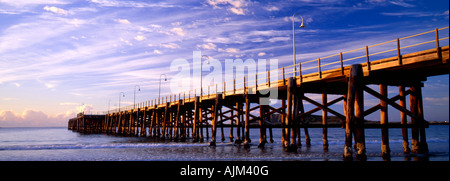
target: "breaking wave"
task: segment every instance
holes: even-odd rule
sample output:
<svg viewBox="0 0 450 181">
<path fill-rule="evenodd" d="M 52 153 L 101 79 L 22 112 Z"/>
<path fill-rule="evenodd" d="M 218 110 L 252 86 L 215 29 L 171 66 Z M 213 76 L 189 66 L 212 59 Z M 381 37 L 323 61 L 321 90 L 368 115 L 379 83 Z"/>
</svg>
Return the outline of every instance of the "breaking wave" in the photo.
<svg viewBox="0 0 450 181">
<path fill-rule="evenodd" d="M 16 145 L 4 146 L 0 146 L 0 151 L 7 150 L 43 150 L 66 149 L 110 149 L 131 148 L 168 148 L 199 147 L 204 147 L 209 146 L 209 143 L 203 143 L 193 144 L 195 143 L 184 144 L 156 143 L 108 143 L 104 144 L 62 144 L 40 145 Z M 224 143 L 222 144 L 217 144 L 217 146 L 223 146 L 229 144 Z"/>
</svg>

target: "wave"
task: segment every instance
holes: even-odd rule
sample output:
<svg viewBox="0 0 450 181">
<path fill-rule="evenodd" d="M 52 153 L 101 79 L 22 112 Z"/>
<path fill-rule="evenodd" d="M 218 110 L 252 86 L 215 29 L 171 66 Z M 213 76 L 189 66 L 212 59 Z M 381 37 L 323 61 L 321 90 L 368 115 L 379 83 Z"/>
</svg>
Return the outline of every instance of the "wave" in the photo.
<svg viewBox="0 0 450 181">
<path fill-rule="evenodd" d="M 431 138 L 431 139 L 427 139 L 427 143 L 449 143 L 449 139 Z M 344 145 L 346 141 L 342 140 L 328 140 L 328 144 L 331 145 Z M 381 144 L 382 142 L 382 140 L 374 139 L 370 139 L 372 140 L 365 140 L 365 143 L 368 144 Z M 394 144 L 402 144 L 404 140 L 400 139 L 391 139 L 390 138 L 389 143 Z M 321 145 L 323 144 L 322 140 L 318 141 L 317 140 L 315 141 L 311 140 L 311 145 Z M 302 138 L 302 144 L 306 143 L 305 142 L 304 138 L 303 140 Z M 411 144 L 411 139 L 408 139 L 409 143 Z"/>
<path fill-rule="evenodd" d="M 209 142 L 204 143 L 115 143 L 81 144 L 52 144 L 30 145 L 0 145 L 0 151 L 13 150 L 48 150 L 71 149 L 109 149 L 132 148 L 176 148 L 199 147 L 209 147 Z M 449 143 L 449 139 L 440 139 L 432 138 L 427 140 L 428 143 Z M 329 140 L 328 145 L 344 145 L 346 142 L 339 140 Z M 368 144 L 381 144 L 381 140 L 366 140 L 365 143 Z M 401 144 L 404 140 L 390 140 L 389 143 L 394 144 Z M 232 143 L 222 143 L 218 142 L 217 146 L 228 146 L 235 145 Z M 323 145 L 322 141 L 311 141 L 311 145 Z M 281 146 L 281 142 L 277 141 L 268 145 Z M 253 146 L 258 145 L 257 141 L 250 144 Z M 304 140 L 301 141 L 304 143 Z M 411 140 L 408 141 L 411 142 Z"/>
<path fill-rule="evenodd" d="M 4 146 L 0 146 L 0 151 L 9 150 L 42 150 L 65 149 L 109 149 L 132 148 L 169 148 L 198 147 L 204 147 L 209 146 L 209 143 L 203 143 L 193 144 L 195 143 L 184 144 L 176 143 L 178 144 L 162 143 L 156 143 L 158 144 L 152 143 L 108 143 L 106 144 L 62 144 L 40 145 L 18 145 Z M 217 144 L 217 146 L 224 146 L 230 144 L 224 143 L 220 144 Z"/>
</svg>

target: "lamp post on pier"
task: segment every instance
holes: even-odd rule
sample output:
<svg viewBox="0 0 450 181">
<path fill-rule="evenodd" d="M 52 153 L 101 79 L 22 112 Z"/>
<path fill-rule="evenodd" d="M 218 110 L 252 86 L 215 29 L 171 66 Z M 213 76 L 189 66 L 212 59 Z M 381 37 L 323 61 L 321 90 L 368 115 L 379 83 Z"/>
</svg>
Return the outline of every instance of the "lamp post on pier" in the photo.
<svg viewBox="0 0 450 181">
<path fill-rule="evenodd" d="M 140 91 L 140 86 L 139 85 L 135 85 L 134 90 L 134 110 L 136 106 L 135 100 L 136 94 L 136 87 L 139 87 L 138 90 L 139 91 Z"/>
<path fill-rule="evenodd" d="M 203 87 L 202 82 L 203 78 L 202 74 L 203 70 L 202 67 L 203 63 L 204 62 L 200 61 L 201 68 L 200 72 L 201 76 L 199 77 L 201 77 L 200 82 L 200 97 L 202 96 L 203 92 Z M 205 63 L 209 64 L 209 57 L 208 55 L 204 55 L 200 58 L 202 59 L 204 58 L 208 61 Z"/>
<path fill-rule="evenodd" d="M 123 94 L 123 97 L 125 97 L 125 96 L 124 92 L 120 92 L 119 95 L 119 113 L 120 111 L 120 106 L 122 94 Z"/>
<path fill-rule="evenodd" d="M 293 67 L 293 76 L 295 79 L 296 73 L 296 57 L 295 40 L 295 16 L 297 13 L 297 12 L 292 15 L 292 23 L 293 39 L 293 64 L 294 62 Z M 301 20 L 301 25 L 298 27 L 302 28 L 305 28 L 306 26 L 304 25 L 303 18 L 299 13 L 298 15 L 300 16 Z"/>
<path fill-rule="evenodd" d="M 160 96 L 161 82 L 162 76 L 164 75 L 165 79 L 164 77 L 164 81 L 167 81 L 166 75 L 164 74 L 162 74 L 160 75 L 159 90 L 158 99 L 158 103 L 159 105 L 161 101 L 160 100 Z"/>
</svg>

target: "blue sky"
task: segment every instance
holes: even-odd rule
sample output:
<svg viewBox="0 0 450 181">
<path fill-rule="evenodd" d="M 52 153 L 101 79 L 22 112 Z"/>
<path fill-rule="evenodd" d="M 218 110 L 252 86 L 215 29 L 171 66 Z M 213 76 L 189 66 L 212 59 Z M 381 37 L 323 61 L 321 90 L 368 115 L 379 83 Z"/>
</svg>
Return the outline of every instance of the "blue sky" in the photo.
<svg viewBox="0 0 450 181">
<path fill-rule="evenodd" d="M 449 2 L 445 0 L 426 1 L 422 0 L 367 0 L 363 1 L 347 0 L 303 0 L 281 1 L 220 0 L 181 1 L 69 0 L 0 0 L 0 126 L 65 126 L 68 117 L 73 117 L 78 110 L 103 111 L 107 110 L 109 101 L 111 109 L 118 106 L 119 92 L 125 92 L 121 105 L 133 104 L 133 94 L 135 85 L 139 85 L 141 89 L 136 95 L 136 103 L 157 98 L 159 78 L 163 72 L 169 80 L 177 72 L 170 72 L 169 66 L 172 61 L 179 58 L 192 59 L 192 51 L 198 51 L 223 62 L 226 58 L 241 59 L 254 58 L 278 59 L 279 67 L 290 65 L 292 61 L 292 23 L 290 19 L 293 13 L 298 11 L 304 18 L 307 28 L 296 30 L 297 61 L 305 61 L 410 35 L 448 26 L 449 22 Z M 424 87 L 425 116 L 427 120 L 449 121 L 448 107 L 449 85 L 448 75 L 429 78 Z M 170 94 L 169 84 L 162 82 L 162 96 Z M 369 107 L 372 98 L 373 104 L 377 104 L 374 98 L 367 97 Z M 397 88 L 390 88 L 393 97 Z"/>
</svg>

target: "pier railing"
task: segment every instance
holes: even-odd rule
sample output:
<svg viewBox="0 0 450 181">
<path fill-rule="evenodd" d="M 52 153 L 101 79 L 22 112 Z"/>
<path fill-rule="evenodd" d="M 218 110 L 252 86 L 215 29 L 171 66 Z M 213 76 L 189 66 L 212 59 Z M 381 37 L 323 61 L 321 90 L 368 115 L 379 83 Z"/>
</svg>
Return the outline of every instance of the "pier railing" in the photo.
<svg viewBox="0 0 450 181">
<path fill-rule="evenodd" d="M 399 65 L 402 65 L 402 54 L 420 51 L 429 49 L 436 48 L 438 53 L 441 46 L 449 44 L 449 26 L 444 28 L 436 29 L 421 33 L 384 42 L 372 45 L 365 46 L 357 49 L 341 52 L 331 55 L 310 60 L 268 71 L 246 76 L 219 84 L 203 86 L 201 90 L 195 89 L 174 94 L 164 96 L 159 99 L 154 99 L 103 112 L 106 113 L 112 113 L 131 110 L 136 108 L 140 108 L 159 105 L 174 102 L 178 102 L 179 100 L 192 101 L 198 96 L 202 99 L 207 99 L 218 95 L 219 94 L 225 95 L 244 94 L 250 89 L 257 91 L 260 90 L 274 87 L 280 85 L 286 85 L 286 78 L 292 77 L 295 71 L 296 78 L 301 82 L 307 82 L 308 79 L 313 80 L 321 79 L 328 74 L 339 72 L 342 76 L 347 65 L 359 63 L 365 64 L 365 69 L 370 71 L 372 62 L 385 58 L 397 56 Z M 271 75 L 277 75 L 275 81 Z"/>
</svg>

